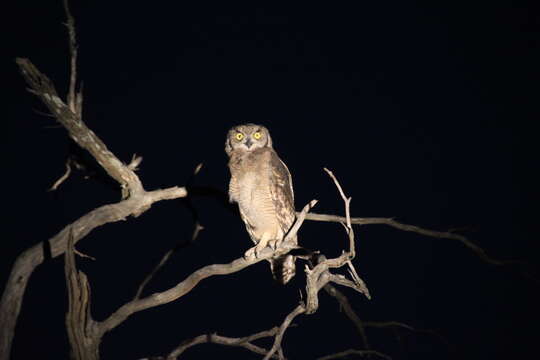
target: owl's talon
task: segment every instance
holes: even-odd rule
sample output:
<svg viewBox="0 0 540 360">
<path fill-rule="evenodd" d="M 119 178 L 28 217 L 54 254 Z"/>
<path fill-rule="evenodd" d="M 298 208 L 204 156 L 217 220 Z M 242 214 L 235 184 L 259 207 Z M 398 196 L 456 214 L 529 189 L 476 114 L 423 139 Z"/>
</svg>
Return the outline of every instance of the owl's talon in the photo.
<svg viewBox="0 0 540 360">
<path fill-rule="evenodd" d="M 257 254 L 255 252 L 255 247 L 253 247 L 249 249 L 244 253 L 244 258 L 247 259 L 252 259 L 257 257 Z"/>
<path fill-rule="evenodd" d="M 267 247 L 268 243 L 269 242 L 265 242 L 261 241 L 253 248 L 254 250 L 255 257 L 258 258 L 261 252 Z"/>
<path fill-rule="evenodd" d="M 268 240 L 268 245 L 271 249 L 275 251 L 277 249 L 278 245 L 278 240 L 270 240 L 269 242 Z"/>
</svg>

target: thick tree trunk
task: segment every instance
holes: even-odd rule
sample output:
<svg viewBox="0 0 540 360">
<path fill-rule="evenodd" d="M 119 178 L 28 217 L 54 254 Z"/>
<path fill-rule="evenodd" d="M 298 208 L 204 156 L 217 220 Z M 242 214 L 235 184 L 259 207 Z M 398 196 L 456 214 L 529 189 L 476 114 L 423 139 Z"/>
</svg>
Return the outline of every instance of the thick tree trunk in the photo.
<svg viewBox="0 0 540 360">
<path fill-rule="evenodd" d="M 24 293 L 29 279 L 34 269 L 43 259 L 43 255 L 41 245 L 36 245 L 20 255 L 15 262 L 5 287 L 0 304 L 0 360 L 8 360 L 10 356 L 12 340 L 13 340 L 17 318 L 20 311 Z"/>
<path fill-rule="evenodd" d="M 73 242 L 73 238 L 71 235 L 68 241 L 68 247 L 65 256 L 65 274 L 68 293 L 69 305 L 68 311 L 66 315 L 66 327 L 70 344 L 71 352 L 71 358 L 75 360 L 99 360 L 99 347 L 101 340 L 96 322 L 92 319 L 90 311 L 91 295 L 90 287 L 86 275 L 81 271 L 77 271 L 75 260 Z"/>
</svg>

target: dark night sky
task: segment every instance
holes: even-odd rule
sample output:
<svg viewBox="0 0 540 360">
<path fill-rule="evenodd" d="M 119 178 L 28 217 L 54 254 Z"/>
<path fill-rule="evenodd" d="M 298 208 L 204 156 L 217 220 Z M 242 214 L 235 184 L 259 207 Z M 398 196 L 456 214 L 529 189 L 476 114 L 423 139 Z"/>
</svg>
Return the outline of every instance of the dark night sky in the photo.
<svg viewBox="0 0 540 360">
<path fill-rule="evenodd" d="M 540 199 L 534 172 L 538 164 L 533 124 L 538 118 L 539 12 L 509 3 L 495 2 L 461 5 L 453 1 L 431 2 L 398 1 L 360 2 L 356 5 L 232 5 L 228 2 L 187 4 L 180 2 L 121 2 L 73 1 L 80 46 L 79 72 L 85 91 L 84 120 L 120 159 L 128 162 L 134 152 L 144 157 L 139 174 L 147 190 L 184 184 L 199 161 L 206 165 L 193 184 L 226 191 L 229 177 L 223 145 L 227 128 L 242 122 L 264 123 L 271 131 L 276 149 L 293 174 L 297 209 L 313 198 L 320 199 L 316 212 L 342 214 L 342 203 L 322 166 L 333 170 L 352 199 L 353 216 L 384 216 L 433 229 L 467 228 L 466 235 L 496 258 L 539 262 L 536 205 Z M 498 268 L 486 264 L 455 240 L 437 240 L 374 225 L 357 229 L 359 255 L 354 261 L 372 293 L 372 301 L 344 289 L 360 318 L 371 321 L 397 320 L 422 329 L 435 329 L 453 345 L 459 359 L 540 358 L 538 347 L 539 298 L 533 281 L 523 277 L 517 267 Z M 50 118 L 37 113 L 45 108 L 27 91 L 13 60 L 17 56 L 30 58 L 65 94 L 67 81 L 67 42 L 61 1 L 18 1 L 5 5 L 2 46 L 4 191 L 9 212 L 2 222 L 4 235 L 0 245 L 0 283 L 4 284 L 15 257 L 24 249 L 56 234 L 64 226 L 97 206 L 119 200 L 119 190 L 108 183 L 74 174 L 55 194 L 45 191 L 63 172 L 68 146 L 67 133 Z M 104 359 L 133 359 L 164 354 L 185 339 L 209 331 L 228 336 L 243 336 L 275 326 L 297 305 L 303 274 L 285 288 L 273 283 L 266 261 L 234 275 L 205 280 L 186 296 L 173 303 L 136 314 L 104 338 L 102 353 Z M 183 201 L 157 203 L 139 218 L 100 227 L 79 243 L 77 248 L 98 260 L 77 259 L 92 284 L 94 318 L 101 320 L 130 298 L 143 278 L 167 250 L 191 236 L 192 218 Z M 62 257 L 41 265 L 31 278 L 19 320 L 13 350 L 13 359 L 55 359 L 67 357 L 67 338 L 63 327 L 66 302 Z M 228 262 L 240 256 L 251 244 L 238 216 L 213 196 L 198 196 L 192 200 L 206 229 L 193 245 L 180 249 L 150 285 L 145 293 L 166 290 L 203 265 Z M 310 359 L 361 345 L 355 330 L 333 299 L 321 293 L 321 307 L 315 315 L 299 317 L 284 339 L 284 350 L 289 359 Z M 399 359 L 444 359 L 452 357 L 446 345 L 434 336 L 403 332 L 401 346 L 391 330 L 367 329 L 373 348 Z M 310 222 L 300 230 L 301 244 L 337 256 L 347 243 L 340 225 Z M 247 350 L 202 344 L 186 352 L 185 359 L 228 357 L 240 359 L 259 358 Z"/>
</svg>

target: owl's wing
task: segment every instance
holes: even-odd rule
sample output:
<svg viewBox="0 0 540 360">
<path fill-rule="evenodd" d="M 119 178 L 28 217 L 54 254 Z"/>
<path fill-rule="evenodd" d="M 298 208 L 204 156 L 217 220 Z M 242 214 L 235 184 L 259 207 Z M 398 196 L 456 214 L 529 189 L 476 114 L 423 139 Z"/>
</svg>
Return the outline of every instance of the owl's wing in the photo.
<svg viewBox="0 0 540 360">
<path fill-rule="evenodd" d="M 287 167 L 274 151 L 270 151 L 270 157 L 271 155 L 270 163 L 271 167 L 270 172 L 270 193 L 277 217 L 281 228 L 284 233 L 287 232 L 294 222 L 296 217 L 294 203 L 294 195 L 291 175 Z"/>
<path fill-rule="evenodd" d="M 229 189 L 228 193 L 229 197 L 229 202 L 232 203 L 238 202 L 238 189 L 236 177 L 234 174 L 231 174 L 231 178 L 229 184 Z"/>
</svg>

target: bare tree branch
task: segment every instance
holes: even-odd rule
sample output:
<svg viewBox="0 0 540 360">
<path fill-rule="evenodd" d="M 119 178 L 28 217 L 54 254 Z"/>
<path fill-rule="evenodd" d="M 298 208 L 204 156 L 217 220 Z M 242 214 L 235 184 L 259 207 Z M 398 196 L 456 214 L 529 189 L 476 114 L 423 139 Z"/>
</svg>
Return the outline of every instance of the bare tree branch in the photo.
<svg viewBox="0 0 540 360">
<path fill-rule="evenodd" d="M 277 352 L 281 351 L 281 344 L 284 333 L 294 318 L 301 314 L 313 314 L 318 308 L 318 293 L 320 289 L 331 282 L 351 287 L 369 297 L 369 292 L 365 284 L 354 271 L 355 276 L 352 281 L 347 279 L 343 276 L 330 273 L 330 268 L 339 268 L 346 264 L 350 266 L 354 269 L 350 261 L 354 258 L 355 246 L 354 232 L 352 228 L 350 216 L 350 206 L 351 198 L 346 197 L 338 181 L 331 171 L 324 169 L 333 180 L 344 202 L 346 215 L 345 219 L 344 226 L 349 238 L 349 252 L 344 251 L 338 258 L 328 259 L 322 254 L 315 255 L 314 266 L 310 267 L 306 265 L 305 269 L 306 277 L 306 288 L 307 300 L 305 304 L 301 303 L 287 315 L 280 327 L 280 331 L 276 334 L 272 348 L 266 355 L 263 360 L 267 360 Z"/>
<path fill-rule="evenodd" d="M 341 186 L 337 179 L 332 172 L 326 168 L 323 170 L 331 177 L 335 184 L 345 205 L 345 223 L 342 222 L 349 237 L 349 255 L 350 253 L 349 265 L 355 275 L 357 273 L 354 269 L 350 260 L 354 259 L 356 250 L 355 245 L 354 232 L 351 224 L 350 209 L 350 203 L 352 198 L 345 196 L 345 195 Z"/>
<path fill-rule="evenodd" d="M 74 114 L 80 114 L 77 108 L 77 102 L 76 100 L 77 96 L 76 92 L 77 76 L 77 60 L 78 52 L 77 47 L 75 25 L 75 21 L 69 9 L 68 0 L 64 0 L 63 3 L 67 19 L 66 27 L 68 28 L 69 41 L 70 53 L 70 75 L 69 88 L 67 96 L 67 102 L 70 109 Z"/>
<path fill-rule="evenodd" d="M 49 189 L 49 191 L 53 191 L 57 190 L 60 185 L 70 176 L 71 172 L 71 159 L 68 158 L 66 161 L 65 165 L 66 169 L 64 174 L 57 180 L 55 182 Z"/>
<path fill-rule="evenodd" d="M 495 265 L 525 264 L 521 261 L 507 260 L 499 260 L 491 257 L 480 247 L 469 240 L 465 236 L 449 231 L 445 232 L 426 229 L 415 225 L 405 224 L 396 221 L 392 218 L 374 217 L 369 217 L 365 218 L 359 217 L 351 217 L 351 224 L 360 225 L 373 225 L 377 224 L 386 225 L 402 231 L 418 233 L 418 234 L 435 238 L 457 240 L 471 250 L 485 262 Z M 343 223 L 346 221 L 346 217 L 333 215 L 314 213 L 309 213 L 306 218 L 307 220 L 329 222 L 336 222 Z"/>
<path fill-rule="evenodd" d="M 185 341 L 172 351 L 166 358 L 168 360 L 175 360 L 184 352 L 189 348 L 196 345 L 206 343 L 212 343 L 230 346 L 236 346 L 243 347 L 257 354 L 264 355 L 269 351 L 252 343 L 252 342 L 259 339 L 267 337 L 274 337 L 277 333 L 279 329 L 278 327 L 274 327 L 274 328 L 248 336 L 239 338 L 220 336 L 216 334 L 204 334 Z M 279 358 L 276 353 L 272 358 Z"/>
<path fill-rule="evenodd" d="M 235 260 L 227 264 L 216 264 L 208 265 L 196 271 L 172 288 L 162 292 L 156 293 L 141 299 L 135 299 L 123 305 L 100 324 L 100 329 L 102 335 L 118 326 L 134 313 L 171 302 L 176 300 L 188 293 L 203 280 L 211 276 L 232 274 L 258 262 L 272 257 L 273 253 L 271 249 L 266 249 L 262 252 L 260 257 L 248 260 L 241 258 Z"/>
<path fill-rule="evenodd" d="M 367 337 L 365 329 L 369 327 L 376 328 L 393 328 L 404 329 L 411 332 L 422 333 L 434 336 L 442 342 L 450 349 L 454 351 L 453 347 L 447 340 L 447 339 L 434 330 L 428 329 L 418 329 L 405 323 L 394 321 L 377 322 L 371 321 L 361 321 L 360 319 L 353 309 L 349 302 L 347 297 L 335 287 L 330 284 L 324 286 L 324 290 L 338 301 L 346 316 L 350 319 L 357 329 L 364 343 L 366 350 L 370 350 L 370 346 Z M 340 353 L 342 358 L 345 354 Z M 329 357 L 323 357 L 324 359 Z M 331 356 L 338 355 L 335 354 Z"/>
<path fill-rule="evenodd" d="M 8 359 L 17 319 L 28 280 L 36 267 L 44 262 L 46 256 L 56 257 L 63 254 L 66 250 L 70 231 L 72 231 L 74 244 L 83 238 L 94 229 L 108 223 L 124 220 L 129 216 L 136 216 L 147 210 L 155 201 L 174 199 L 186 196 L 185 188 L 173 187 L 167 189 L 147 192 L 115 204 L 104 205 L 91 211 L 66 227 L 56 235 L 44 243 L 39 243 L 24 251 L 16 260 L 13 266 L 0 301 L 0 323 L 2 327 L 3 336 L 0 336 L 0 360 Z M 49 249 L 51 253 L 46 255 L 45 249 Z"/>
<path fill-rule="evenodd" d="M 307 304 L 301 303 L 286 316 L 274 338 L 273 346 L 265 355 L 264 360 L 268 360 L 277 354 L 279 359 L 284 358 L 281 346 L 284 334 L 295 317 L 303 313 L 311 314 L 318 309 L 318 291 L 323 287 L 331 282 L 350 287 L 364 294 L 369 298 L 369 291 L 354 269 L 350 260 L 354 257 L 355 246 L 353 233 L 350 217 L 350 199 L 345 196 L 335 176 L 329 171 L 325 169 L 336 184 L 344 202 L 346 216 L 344 225 L 349 238 L 349 252 L 345 252 L 339 257 L 335 259 L 327 259 L 322 255 L 318 255 L 317 264 L 311 269 L 306 267 L 307 282 L 306 289 L 308 300 Z M 175 300 L 188 292 L 201 280 L 212 275 L 229 273 L 237 271 L 247 266 L 246 262 L 257 262 L 276 255 L 271 249 L 266 247 L 258 258 L 238 259 L 229 264 L 219 265 L 209 265 L 193 273 L 185 280 L 173 288 L 161 293 L 155 294 L 143 299 L 131 301 L 120 308 L 100 325 L 102 331 L 106 332 L 118 325 L 134 312 Z M 309 210 L 316 204 L 316 199 L 307 204 L 298 215 L 295 223 L 285 238 L 282 248 L 277 251 L 288 251 L 286 244 L 296 235 L 298 230 L 307 216 Z M 354 276 L 352 281 L 341 275 L 329 273 L 329 268 L 335 268 L 349 265 L 353 269 L 350 273 Z M 182 351 L 196 343 L 208 342 L 205 335 L 201 335 L 184 343 L 179 347 Z"/>
<path fill-rule="evenodd" d="M 328 259 L 323 255 L 318 255 L 315 261 L 315 265 L 312 269 L 306 265 L 305 269 L 306 275 L 306 292 L 307 296 L 306 305 L 306 314 L 313 314 L 318 308 L 318 293 L 320 289 L 330 282 L 335 282 L 339 284 L 349 286 L 362 293 L 367 297 L 370 298 L 369 292 L 365 284 L 356 273 L 356 270 L 350 274 L 355 274 L 352 281 L 349 280 L 345 281 L 343 277 L 331 274 L 329 270 L 333 268 L 339 268 L 347 264 L 348 266 L 353 268 L 351 261 L 354 257 L 355 253 L 355 240 L 350 217 L 350 206 L 351 198 L 347 198 L 344 193 L 336 178 L 331 171 L 325 169 L 336 185 L 341 195 L 344 202 L 346 216 L 343 223 L 349 239 L 349 251 L 343 251 L 342 255 L 336 258 Z"/>
<path fill-rule="evenodd" d="M 80 146 L 88 151 L 111 177 L 119 183 L 125 200 L 115 204 L 104 205 L 88 213 L 69 225 L 45 243 L 38 244 L 26 250 L 18 257 L 13 266 L 0 301 L 0 323 L 2 327 L 2 336 L 0 336 L 0 360 L 8 360 L 17 319 L 28 280 L 35 268 L 44 261 L 46 255 L 53 258 L 66 252 L 68 235 L 72 233 L 74 244 L 98 226 L 125 219 L 129 216 L 137 216 L 147 210 L 156 201 L 180 198 L 187 195 L 186 188 L 176 187 L 146 192 L 134 170 L 120 161 L 82 120 L 82 93 L 75 93 L 76 81 L 76 47 L 74 21 L 65 0 L 64 5 L 68 19 L 67 24 L 70 37 L 71 70 L 68 106 L 60 99 L 52 82 L 27 59 L 17 58 L 16 61 L 29 87 L 29 91 L 40 98 L 52 114 L 68 132 L 69 136 Z M 51 254 L 45 254 L 46 249 Z"/>
<path fill-rule="evenodd" d="M 95 323 L 92 319 L 90 314 L 91 290 L 86 276 L 82 271 L 77 271 L 75 263 L 74 246 L 72 232 L 70 231 L 65 259 L 65 275 L 68 292 L 69 307 L 66 316 L 66 326 L 71 347 L 71 357 L 76 360 L 99 360 L 99 341 L 95 342 Z"/>
<path fill-rule="evenodd" d="M 301 211 L 291 229 L 278 250 L 276 251 L 270 248 L 264 248 L 258 257 L 248 258 L 239 258 L 228 264 L 216 264 L 208 265 L 196 271 L 174 287 L 161 293 L 156 293 L 145 298 L 141 299 L 136 298 L 122 306 L 99 325 L 101 336 L 126 320 L 131 314 L 148 308 L 158 306 L 176 300 L 189 292 L 201 281 L 206 278 L 216 275 L 227 275 L 241 270 L 251 265 L 275 256 L 277 252 L 287 252 L 297 246 L 290 240 L 295 237 L 305 219 L 306 215 L 317 202 L 312 199 Z M 268 355 L 266 350 L 248 343 L 265 335 L 265 337 L 270 336 L 270 331 L 281 340 L 286 329 L 283 324 L 279 329 L 280 333 L 276 329 L 265 332 L 259 333 L 246 337 L 234 340 L 235 344 L 243 346 L 254 352 L 267 355 L 267 358 L 275 357 L 277 351 L 277 358 L 284 359 L 281 349 L 277 346 L 271 350 L 272 354 Z M 167 358 L 176 358 L 188 348 L 201 343 L 217 341 L 226 345 L 230 345 L 230 338 L 219 337 L 215 334 L 210 338 L 206 335 L 201 335 L 184 342 L 169 354 Z M 292 317 L 290 321 L 285 321 L 286 326 L 289 326 Z"/>
<path fill-rule="evenodd" d="M 165 304 L 176 300 L 188 293 L 201 281 L 211 276 L 232 274 L 261 261 L 268 259 L 276 255 L 276 252 L 269 248 L 265 248 L 257 258 L 239 258 L 227 264 L 216 264 L 208 265 L 194 272 L 181 282 L 172 288 L 162 292 L 153 294 L 147 297 L 140 299 L 135 299 L 123 305 L 107 318 L 99 324 L 101 336 L 107 332 L 113 329 L 124 321 L 130 316 L 135 313 L 146 309 Z M 305 219 L 305 215 L 311 208 L 313 201 L 304 207 L 293 226 L 295 233 L 289 232 L 293 238 Z M 282 251 L 289 251 L 296 246 L 290 241 L 284 241 L 280 249 Z"/>
<path fill-rule="evenodd" d="M 29 91 L 39 97 L 55 117 L 68 131 L 70 137 L 80 146 L 90 152 L 90 153 L 109 175 L 118 182 L 123 190 L 123 197 L 127 198 L 128 195 L 144 191 L 141 182 L 135 173 L 118 159 L 97 136 L 93 131 L 89 129 L 78 114 L 74 112 L 60 99 L 52 82 L 43 74 L 27 59 L 17 57 L 16 61 L 26 82 L 30 86 Z"/>
<path fill-rule="evenodd" d="M 75 248 L 73 250 L 75 254 L 80 256 L 81 257 L 91 259 L 89 260 L 94 260 L 95 262 L 96 258 L 95 257 L 85 254 L 81 252 Z"/>
<path fill-rule="evenodd" d="M 369 357 L 374 356 L 382 358 L 387 360 L 391 360 L 391 357 L 387 355 L 377 351 L 369 350 L 362 350 L 350 349 L 345 351 L 329 355 L 324 356 L 317 359 L 318 360 L 328 360 L 348 357 L 350 355 L 358 355 L 362 357 Z"/>
</svg>

